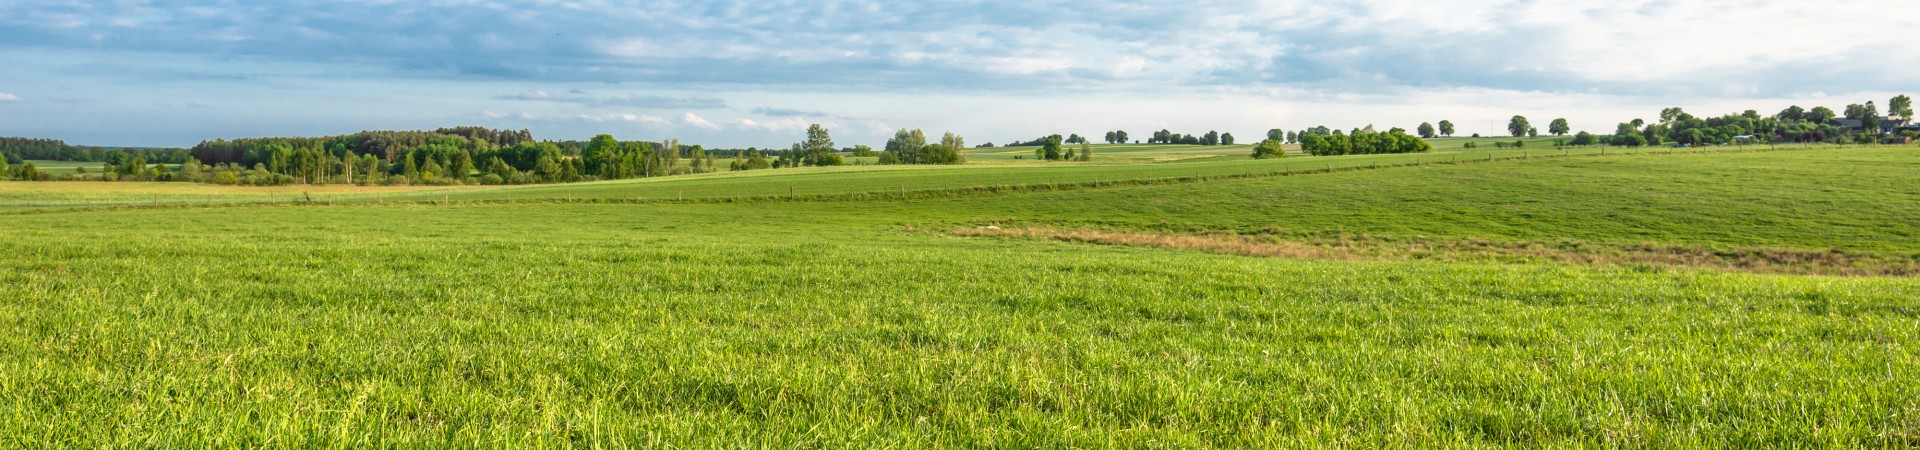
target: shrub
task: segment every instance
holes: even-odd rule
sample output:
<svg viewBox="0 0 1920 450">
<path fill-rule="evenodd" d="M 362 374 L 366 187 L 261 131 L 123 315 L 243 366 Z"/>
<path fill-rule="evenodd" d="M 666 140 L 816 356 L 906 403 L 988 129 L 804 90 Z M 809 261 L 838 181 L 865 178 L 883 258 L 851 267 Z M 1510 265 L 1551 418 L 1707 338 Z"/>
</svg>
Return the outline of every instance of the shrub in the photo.
<svg viewBox="0 0 1920 450">
<path fill-rule="evenodd" d="M 506 181 L 497 174 L 489 173 L 478 178 L 481 185 L 498 185 L 502 184 Z"/>
<path fill-rule="evenodd" d="M 1271 139 L 1267 139 L 1256 145 L 1253 149 L 1252 157 L 1255 159 L 1264 159 L 1285 157 L 1283 144 L 1279 141 Z"/>
</svg>

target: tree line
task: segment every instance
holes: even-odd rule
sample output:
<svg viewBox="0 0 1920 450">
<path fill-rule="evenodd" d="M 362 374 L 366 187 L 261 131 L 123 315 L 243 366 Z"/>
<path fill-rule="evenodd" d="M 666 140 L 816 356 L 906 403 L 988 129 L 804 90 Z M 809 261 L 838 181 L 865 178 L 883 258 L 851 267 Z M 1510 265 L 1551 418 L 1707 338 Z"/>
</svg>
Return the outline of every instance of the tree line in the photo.
<svg viewBox="0 0 1920 450">
<path fill-rule="evenodd" d="M 26 160 L 42 160 L 88 162 L 110 162 L 117 163 L 124 158 L 134 155 L 139 155 L 148 160 L 173 164 L 184 163 L 190 155 L 189 150 L 177 148 L 113 148 L 93 146 L 76 146 L 70 145 L 61 140 L 52 139 L 14 137 L 0 137 L 0 158 L 6 159 L 11 165 L 20 165 Z"/>
</svg>

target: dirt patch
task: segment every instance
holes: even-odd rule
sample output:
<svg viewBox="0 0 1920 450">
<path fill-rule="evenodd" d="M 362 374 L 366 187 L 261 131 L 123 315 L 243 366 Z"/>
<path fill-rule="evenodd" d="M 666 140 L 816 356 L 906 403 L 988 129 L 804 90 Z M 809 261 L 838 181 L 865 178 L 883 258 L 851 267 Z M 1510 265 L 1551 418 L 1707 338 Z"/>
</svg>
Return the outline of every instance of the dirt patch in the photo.
<svg viewBox="0 0 1920 450">
<path fill-rule="evenodd" d="M 1393 238 L 1358 236 L 1304 239 L 1274 235 L 1224 233 L 1178 234 L 1088 229 L 983 226 L 955 229 L 951 233 L 962 236 L 1040 239 L 1108 245 L 1190 250 L 1232 255 L 1302 259 L 1480 262 L 1536 263 L 1545 262 L 1591 265 L 1701 267 L 1755 273 L 1907 277 L 1920 275 L 1920 255 L 1876 254 L 1836 250 L 1818 251 L 1790 249 L 1730 248 L 1641 244 L 1619 245 L 1572 242 L 1550 243 L 1469 239 Z"/>
</svg>

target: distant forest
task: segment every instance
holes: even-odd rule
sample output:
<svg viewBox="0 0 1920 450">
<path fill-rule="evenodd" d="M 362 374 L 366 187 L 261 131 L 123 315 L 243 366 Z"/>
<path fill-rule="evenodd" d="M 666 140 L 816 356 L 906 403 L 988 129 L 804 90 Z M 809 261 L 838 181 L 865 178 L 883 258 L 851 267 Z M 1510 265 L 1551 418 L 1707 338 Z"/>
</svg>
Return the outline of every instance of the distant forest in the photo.
<svg viewBox="0 0 1920 450">
<path fill-rule="evenodd" d="M 935 144 L 920 130 L 899 130 L 880 152 L 866 146 L 836 149 L 827 129 L 815 123 L 802 140 L 785 149 L 709 149 L 668 139 L 660 141 L 620 141 L 605 133 L 587 141 L 537 141 L 529 130 L 500 130 L 470 126 L 421 131 L 365 131 L 339 136 L 220 139 L 202 142 L 192 148 L 113 148 L 73 146 L 59 140 L 0 137 L 0 180 L 180 181 L 253 185 L 313 184 L 424 185 L 559 183 L 717 172 L 717 158 L 730 158 L 730 171 L 848 164 L 845 153 L 881 164 L 964 164 L 965 138 L 948 132 Z M 1687 146 L 1761 142 L 1828 143 L 1906 143 L 1920 137 L 1920 128 L 1912 125 L 1912 100 L 1903 94 L 1888 101 L 1885 115 L 1873 102 L 1849 105 L 1841 113 L 1821 106 L 1809 109 L 1793 106 L 1767 117 L 1753 110 L 1713 117 L 1694 116 L 1677 107 L 1662 110 L 1656 123 L 1638 119 L 1618 125 L 1611 134 L 1571 133 L 1567 119 L 1553 119 L 1546 129 L 1558 145 Z M 1322 126 L 1295 131 L 1271 130 L 1253 149 L 1254 158 L 1283 157 L 1282 144 L 1298 144 L 1302 151 L 1313 156 L 1426 152 L 1433 147 L 1423 140 L 1455 134 L 1452 121 L 1419 124 L 1414 135 L 1399 127 L 1378 133 L 1370 126 L 1345 132 Z M 1064 137 L 1056 134 L 1007 146 L 1035 146 L 1035 158 L 1050 161 L 1090 161 L 1095 150 L 1087 138 L 1074 134 Z M 1234 145 L 1237 139 L 1230 133 L 1180 134 L 1164 129 L 1152 133 L 1146 143 L 1169 145 Z M 31 160 L 99 162 L 98 170 L 56 174 L 40 171 Z M 1541 133 L 1527 117 L 1512 116 L 1507 131 L 1514 137 L 1538 137 Z M 1116 144 L 1129 142 L 1127 131 L 1109 131 L 1103 141 Z"/>
</svg>

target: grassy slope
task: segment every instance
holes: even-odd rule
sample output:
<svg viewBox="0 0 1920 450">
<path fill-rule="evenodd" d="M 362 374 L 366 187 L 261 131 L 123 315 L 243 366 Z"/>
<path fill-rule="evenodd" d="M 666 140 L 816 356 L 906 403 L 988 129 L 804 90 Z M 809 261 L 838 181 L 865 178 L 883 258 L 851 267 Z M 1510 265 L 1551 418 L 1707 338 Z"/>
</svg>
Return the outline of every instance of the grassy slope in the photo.
<svg viewBox="0 0 1920 450">
<path fill-rule="evenodd" d="M 283 444 L 499 442 L 587 446 L 599 440 L 705 447 L 719 440 L 770 446 L 1272 446 L 1484 444 L 1910 446 L 1920 441 L 1920 282 L 1554 266 L 1296 261 L 1043 242 L 952 237 L 923 229 L 1003 220 L 1150 229 L 1244 229 L 1709 243 L 1912 251 L 1913 152 L 1891 150 L 1545 160 L 943 199 L 686 205 L 527 205 L 275 207 L 140 210 L 5 216 L 0 262 L 0 335 L 0 446 L 29 446 Z"/>
</svg>

